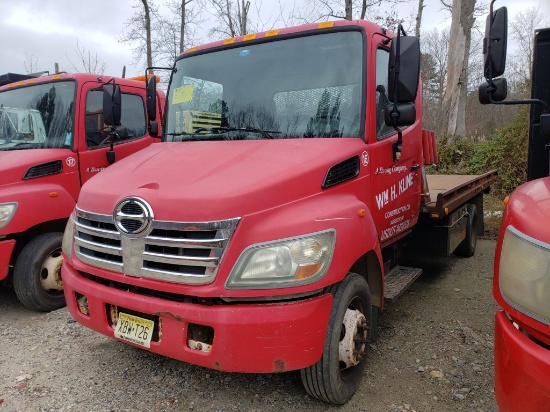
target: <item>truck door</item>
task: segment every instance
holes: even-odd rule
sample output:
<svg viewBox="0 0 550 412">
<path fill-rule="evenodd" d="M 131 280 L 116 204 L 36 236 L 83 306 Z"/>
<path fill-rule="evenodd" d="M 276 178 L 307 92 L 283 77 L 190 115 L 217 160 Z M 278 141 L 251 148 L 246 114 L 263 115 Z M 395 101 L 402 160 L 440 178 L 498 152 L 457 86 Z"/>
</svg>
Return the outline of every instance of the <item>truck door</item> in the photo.
<svg viewBox="0 0 550 412">
<path fill-rule="evenodd" d="M 384 108 L 390 103 L 387 95 L 388 85 L 388 72 L 389 50 L 380 43 L 375 50 L 371 51 L 370 56 L 376 63 L 376 74 L 369 79 L 375 78 L 375 82 L 370 81 L 370 107 L 376 107 L 375 115 L 368 118 L 367 130 L 371 131 L 368 135 L 369 142 L 371 149 L 371 210 L 377 223 L 377 230 L 380 242 L 382 246 L 389 244 L 398 237 L 409 231 L 417 221 L 420 207 L 421 177 L 420 161 L 421 151 L 421 120 L 403 130 L 403 142 L 401 155 L 394 160 L 394 145 L 398 139 L 397 130 L 384 124 Z M 421 118 L 421 108 L 417 108 L 417 118 Z"/>
<path fill-rule="evenodd" d="M 109 135 L 109 129 L 104 125 L 102 112 L 103 92 L 94 85 L 89 87 L 81 94 L 78 124 L 78 147 L 80 162 L 80 172 L 82 184 L 109 165 L 106 153 L 110 148 L 110 143 L 106 140 Z M 148 134 L 145 111 L 144 89 L 121 86 L 122 107 L 121 126 L 127 131 L 127 136 L 123 136 L 115 141 L 114 146 L 116 161 L 144 148 L 155 140 Z"/>
</svg>

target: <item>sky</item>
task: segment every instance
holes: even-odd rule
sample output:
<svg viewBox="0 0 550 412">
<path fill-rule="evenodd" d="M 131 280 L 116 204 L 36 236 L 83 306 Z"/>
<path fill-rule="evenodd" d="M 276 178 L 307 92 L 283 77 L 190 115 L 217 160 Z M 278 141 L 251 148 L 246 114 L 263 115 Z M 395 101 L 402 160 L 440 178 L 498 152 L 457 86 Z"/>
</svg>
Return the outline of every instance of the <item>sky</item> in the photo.
<svg viewBox="0 0 550 412">
<path fill-rule="evenodd" d="M 84 49 L 107 65 L 105 74 L 120 76 L 125 65 L 127 77 L 143 74 L 143 69 L 138 65 L 133 64 L 134 59 L 130 45 L 121 43 L 116 39 L 121 36 L 125 24 L 134 13 L 133 6 L 142 4 L 135 0 L 0 0 L 0 38 L 2 39 L 0 53 L 0 73 L 27 73 L 31 62 L 36 71 L 54 71 L 54 64 L 58 62 L 60 70 L 75 71 L 73 65 L 79 67 L 77 56 L 77 48 Z M 424 0 L 425 6 L 423 17 L 422 30 L 438 27 L 450 26 L 450 18 L 446 12 L 442 11 L 439 0 Z M 494 7 L 507 6 L 510 21 L 519 10 L 524 10 L 530 7 L 538 7 L 542 15 L 550 17 L 550 0 L 498 0 Z M 261 4 L 263 12 L 273 7 L 273 14 L 279 14 L 278 4 L 282 3 L 286 11 L 291 9 L 285 2 L 300 3 L 301 0 L 251 0 L 251 3 Z M 408 5 L 400 6 L 399 10 L 405 17 L 416 13 L 417 0 L 411 0 Z M 163 0 L 156 0 L 160 5 Z M 209 41 L 204 34 L 205 42 Z"/>
</svg>

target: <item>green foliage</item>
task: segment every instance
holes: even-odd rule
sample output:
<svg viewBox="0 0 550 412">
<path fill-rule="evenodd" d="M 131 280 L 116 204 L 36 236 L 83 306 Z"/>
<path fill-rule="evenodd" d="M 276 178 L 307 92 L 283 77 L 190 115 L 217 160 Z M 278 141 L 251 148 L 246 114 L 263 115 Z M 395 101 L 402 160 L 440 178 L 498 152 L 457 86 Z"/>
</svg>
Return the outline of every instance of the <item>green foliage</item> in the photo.
<svg viewBox="0 0 550 412">
<path fill-rule="evenodd" d="M 452 145 L 447 145 L 447 137 L 438 138 L 439 164 L 434 173 L 451 174 L 482 174 L 494 169 L 498 171 L 499 179 L 492 187 L 493 195 L 502 199 L 513 191 L 517 186 L 526 181 L 527 171 L 528 123 L 529 106 L 522 106 L 512 124 L 504 128 L 497 130 L 490 139 L 478 142 L 466 139 L 455 139 Z"/>
</svg>

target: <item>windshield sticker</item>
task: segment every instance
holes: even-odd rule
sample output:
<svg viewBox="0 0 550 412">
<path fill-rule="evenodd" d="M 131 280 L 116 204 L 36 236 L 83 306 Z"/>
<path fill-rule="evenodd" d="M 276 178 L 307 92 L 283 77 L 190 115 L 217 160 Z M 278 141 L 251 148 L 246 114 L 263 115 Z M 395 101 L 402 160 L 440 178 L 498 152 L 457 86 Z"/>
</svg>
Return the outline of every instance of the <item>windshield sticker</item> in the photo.
<svg viewBox="0 0 550 412">
<path fill-rule="evenodd" d="M 189 84 L 190 85 L 185 85 L 175 89 L 173 94 L 172 103 L 173 104 L 178 104 L 190 101 L 193 97 L 193 85 Z"/>
<path fill-rule="evenodd" d="M 76 165 L 76 161 L 74 157 L 68 157 L 66 160 L 66 162 L 67 166 L 72 167 L 74 167 Z"/>
</svg>

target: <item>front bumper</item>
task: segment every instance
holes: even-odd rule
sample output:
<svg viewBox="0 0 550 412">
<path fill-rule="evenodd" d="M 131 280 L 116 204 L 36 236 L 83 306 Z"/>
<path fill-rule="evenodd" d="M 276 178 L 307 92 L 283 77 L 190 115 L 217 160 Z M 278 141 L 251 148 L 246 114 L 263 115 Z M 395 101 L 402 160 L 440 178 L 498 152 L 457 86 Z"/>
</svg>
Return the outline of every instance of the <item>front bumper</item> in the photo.
<svg viewBox="0 0 550 412">
<path fill-rule="evenodd" d="M 10 262 L 13 250 L 15 246 L 16 241 L 12 239 L 8 240 L 0 241 L 0 281 L 6 278 L 9 272 Z"/>
<path fill-rule="evenodd" d="M 550 350 L 534 342 L 518 330 L 508 318 L 504 311 L 498 311 L 495 316 L 495 343 L 494 347 L 495 365 L 495 391 L 499 412 L 526 411 L 547 411 L 550 404 Z"/>
<path fill-rule="evenodd" d="M 114 338 L 114 330 L 109 321 L 107 308 L 111 305 L 144 314 L 158 316 L 160 327 L 158 341 L 152 341 L 149 351 L 193 364 L 222 371 L 263 373 L 280 372 L 299 369 L 312 365 L 319 360 L 322 354 L 333 299 L 331 294 L 291 302 L 267 303 L 240 303 L 208 306 L 199 304 L 180 302 L 136 294 L 105 286 L 83 277 L 64 261 L 62 269 L 65 296 L 69 311 L 76 321 L 104 335 Z M 213 329 L 214 335 L 210 352 L 193 349 L 188 345 L 189 325 L 207 326 Z M 89 315 L 82 314 L 78 307 L 77 293 L 87 298 Z"/>
</svg>

